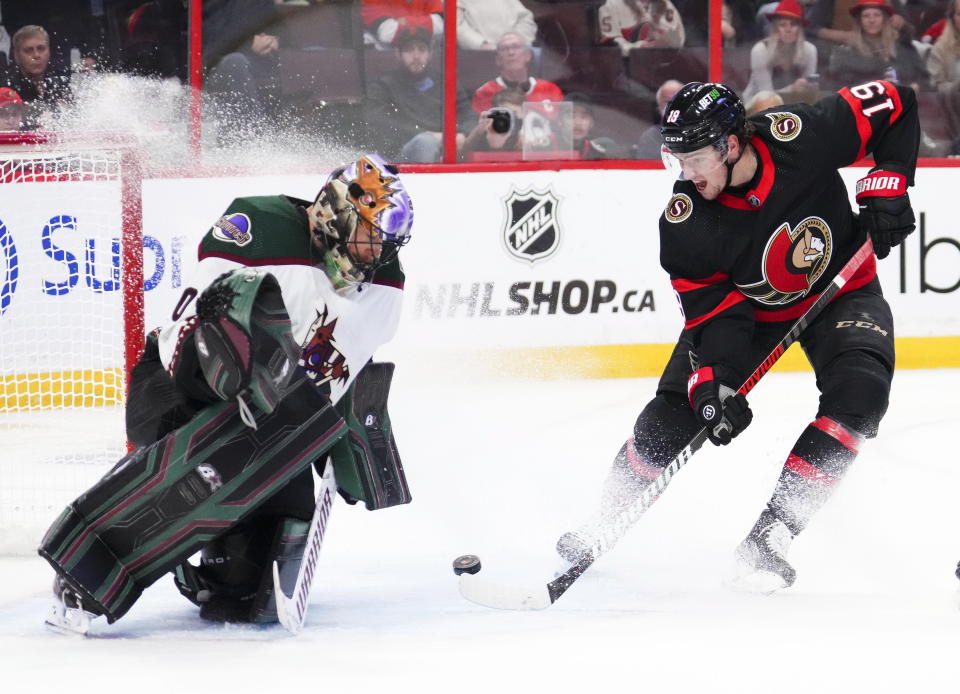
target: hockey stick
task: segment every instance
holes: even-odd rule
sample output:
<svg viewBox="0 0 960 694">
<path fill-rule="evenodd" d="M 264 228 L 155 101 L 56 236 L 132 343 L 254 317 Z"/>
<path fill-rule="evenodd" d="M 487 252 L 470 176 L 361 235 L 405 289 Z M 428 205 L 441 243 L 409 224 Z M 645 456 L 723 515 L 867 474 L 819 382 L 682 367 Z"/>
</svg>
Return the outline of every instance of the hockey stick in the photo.
<svg viewBox="0 0 960 694">
<path fill-rule="evenodd" d="M 292 595 L 288 597 L 281 584 L 278 562 L 273 562 L 273 584 L 278 618 L 281 624 L 291 633 L 297 635 L 304 624 L 309 595 L 312 585 L 316 565 L 325 535 L 328 521 L 337 490 L 332 461 L 328 460 L 321 482 L 314 512 L 308 532 L 305 551 L 300 563 Z"/>
<path fill-rule="evenodd" d="M 707 429 L 701 428 L 698 432 L 636 500 L 619 513 L 606 527 L 590 549 L 571 567 L 551 581 L 533 588 L 521 588 L 488 582 L 479 573 L 480 561 L 472 555 L 465 555 L 454 561 L 455 570 L 459 575 L 459 589 L 464 598 L 481 605 L 498 609 L 531 610 L 545 609 L 558 600 L 600 556 L 613 547 L 659 496 L 676 473 L 703 445 L 707 439 Z M 749 393 L 813 320 L 843 287 L 873 252 L 872 241 L 868 238 L 801 317 L 796 320 L 783 338 L 738 390 L 745 395 Z"/>
</svg>

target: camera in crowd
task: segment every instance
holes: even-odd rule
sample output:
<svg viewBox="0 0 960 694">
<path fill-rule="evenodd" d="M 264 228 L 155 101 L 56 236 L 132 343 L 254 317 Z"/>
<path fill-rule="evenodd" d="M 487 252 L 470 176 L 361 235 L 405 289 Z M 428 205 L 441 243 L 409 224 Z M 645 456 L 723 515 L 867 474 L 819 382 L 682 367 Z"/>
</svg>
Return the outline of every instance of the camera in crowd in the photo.
<svg viewBox="0 0 960 694">
<path fill-rule="evenodd" d="M 502 135 L 514 132 L 520 128 L 522 124 L 522 118 L 515 115 L 513 111 L 508 108 L 495 107 L 488 110 L 485 115 L 491 119 L 491 127 L 494 132 Z"/>
</svg>

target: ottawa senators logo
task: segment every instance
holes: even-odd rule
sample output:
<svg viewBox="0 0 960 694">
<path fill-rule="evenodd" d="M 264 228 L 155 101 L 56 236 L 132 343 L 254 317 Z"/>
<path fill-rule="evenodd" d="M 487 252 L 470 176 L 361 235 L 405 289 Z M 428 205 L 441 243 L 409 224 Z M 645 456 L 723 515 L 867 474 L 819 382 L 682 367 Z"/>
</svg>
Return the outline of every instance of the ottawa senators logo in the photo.
<svg viewBox="0 0 960 694">
<path fill-rule="evenodd" d="M 323 314 L 317 313 L 317 317 L 311 326 L 308 334 L 310 338 L 306 345 L 302 350 L 298 364 L 305 369 L 307 375 L 316 386 L 321 386 L 331 381 L 346 383 L 349 378 L 349 367 L 343 354 L 339 349 L 334 339 L 334 332 L 337 322 L 337 318 L 328 323 L 328 313 L 325 307 Z"/>
<path fill-rule="evenodd" d="M 782 224 L 770 238 L 764 251 L 762 268 L 764 280 L 753 284 L 737 286 L 743 294 L 763 304 L 772 306 L 787 304 L 807 294 L 825 271 L 832 255 L 832 234 L 826 222 L 818 217 L 808 217 L 792 228 L 786 223 Z"/>
<path fill-rule="evenodd" d="M 777 139 L 784 142 L 795 139 L 800 133 L 802 128 L 802 123 L 799 117 L 792 113 L 786 112 L 779 112 L 775 113 L 767 113 L 766 116 L 771 119 L 770 132 Z"/>
<path fill-rule="evenodd" d="M 687 219 L 692 212 L 693 203 L 690 197 L 683 193 L 675 194 L 669 201 L 665 209 L 664 214 L 667 221 L 673 223 L 678 223 Z"/>
</svg>

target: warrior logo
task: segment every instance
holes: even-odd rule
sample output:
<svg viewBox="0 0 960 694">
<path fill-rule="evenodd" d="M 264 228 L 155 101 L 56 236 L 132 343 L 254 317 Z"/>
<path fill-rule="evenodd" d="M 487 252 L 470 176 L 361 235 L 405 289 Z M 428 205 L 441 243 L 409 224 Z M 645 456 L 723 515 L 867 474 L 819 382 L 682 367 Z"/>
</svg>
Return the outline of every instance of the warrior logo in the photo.
<svg viewBox="0 0 960 694">
<path fill-rule="evenodd" d="M 317 313 L 317 317 L 311 326 L 308 334 L 310 338 L 306 345 L 302 350 L 298 364 L 305 369 L 307 375 L 316 386 L 320 386 L 330 381 L 337 381 L 345 384 L 349 377 L 349 367 L 343 354 L 339 349 L 334 339 L 334 332 L 337 322 L 337 318 L 328 323 L 328 313 L 325 307 L 323 314 Z"/>
<path fill-rule="evenodd" d="M 201 478 L 210 488 L 211 492 L 215 492 L 223 486 L 223 482 L 219 473 L 212 465 L 206 464 L 200 464 L 195 469 Z"/>
<path fill-rule="evenodd" d="M 782 224 L 770 238 L 763 255 L 763 280 L 754 284 L 737 286 L 744 295 L 766 305 L 778 305 L 787 304 L 808 293 L 827 268 L 832 255 L 832 234 L 826 222 L 818 217 L 807 217 L 792 229 L 788 223 Z"/>
<path fill-rule="evenodd" d="M 521 192 L 514 189 L 504 201 L 506 208 L 506 221 L 503 232 L 503 238 L 507 251 L 516 258 L 528 261 L 532 264 L 553 254 L 559 246 L 560 238 L 560 230 L 558 222 L 558 200 L 551 190 L 544 192 L 528 189 Z"/>
<path fill-rule="evenodd" d="M 214 225 L 211 229 L 212 236 L 221 241 L 230 242 L 242 247 L 250 243 L 252 239 L 251 224 L 249 217 L 245 214 L 241 213 L 235 213 L 222 216 Z"/>
<path fill-rule="evenodd" d="M 669 200 L 664 213 L 667 221 L 673 223 L 678 223 L 687 219 L 692 212 L 693 203 L 690 197 L 684 194 L 676 194 Z"/>
<path fill-rule="evenodd" d="M 784 142 L 795 139 L 800 134 L 802 127 L 802 123 L 799 117 L 792 113 L 786 112 L 764 114 L 771 119 L 770 132 L 777 139 Z"/>
</svg>

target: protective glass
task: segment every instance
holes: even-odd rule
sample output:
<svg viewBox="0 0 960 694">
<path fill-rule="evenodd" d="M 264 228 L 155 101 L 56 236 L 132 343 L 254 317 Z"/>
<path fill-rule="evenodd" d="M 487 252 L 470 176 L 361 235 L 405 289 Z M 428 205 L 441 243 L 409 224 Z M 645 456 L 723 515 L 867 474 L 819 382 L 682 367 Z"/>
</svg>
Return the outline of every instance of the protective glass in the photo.
<svg viewBox="0 0 960 694">
<path fill-rule="evenodd" d="M 661 150 L 661 157 L 665 167 L 669 171 L 680 180 L 691 180 L 698 177 L 704 177 L 725 164 L 728 158 L 728 152 L 725 146 L 722 151 L 713 146 L 708 146 L 692 152 L 682 153 L 672 153 L 666 145 L 662 145 Z"/>
</svg>

